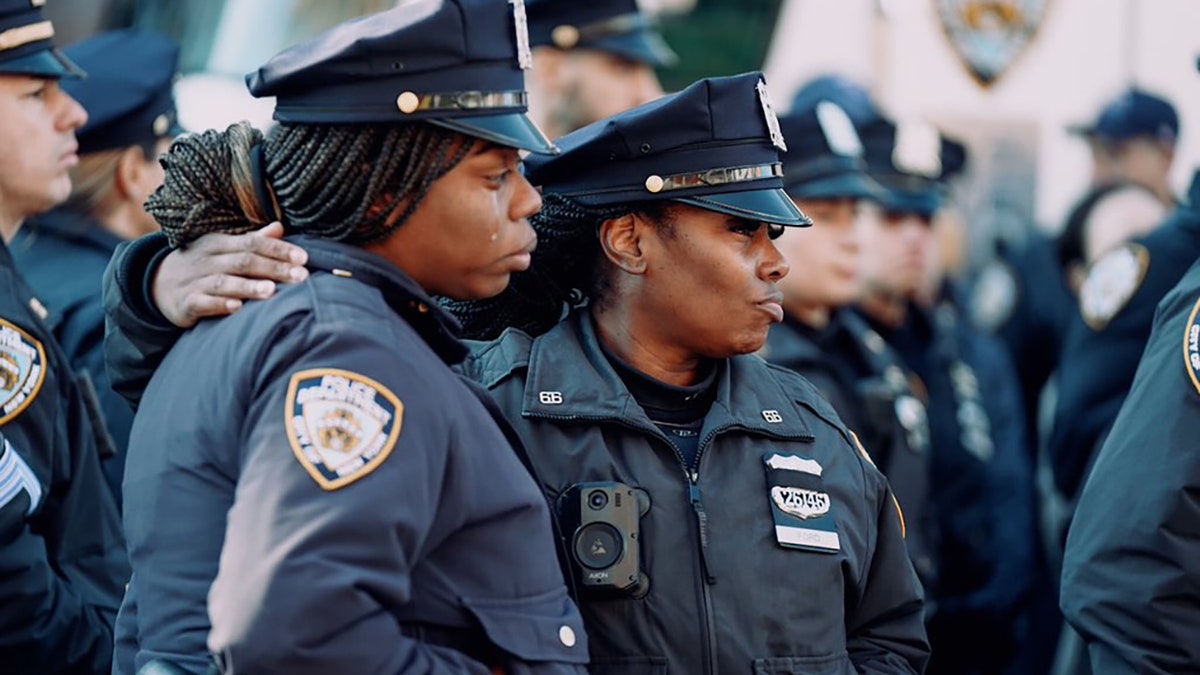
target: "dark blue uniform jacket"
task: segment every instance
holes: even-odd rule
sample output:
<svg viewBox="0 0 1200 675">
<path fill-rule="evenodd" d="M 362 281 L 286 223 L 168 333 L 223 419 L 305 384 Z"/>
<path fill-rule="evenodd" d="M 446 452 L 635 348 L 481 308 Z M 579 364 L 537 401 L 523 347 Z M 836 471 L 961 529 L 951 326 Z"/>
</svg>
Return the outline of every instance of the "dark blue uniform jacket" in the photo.
<svg viewBox="0 0 1200 675">
<path fill-rule="evenodd" d="M 85 374 L 91 380 L 114 452 L 102 461 L 102 468 L 120 506 L 120 486 L 124 465 L 124 454 L 133 420 L 133 409 L 112 390 L 104 362 L 104 317 L 101 288 L 104 271 L 121 240 L 90 218 L 60 208 L 40 216 L 24 224 L 12 246 L 12 252 L 22 274 L 50 311 L 48 323 L 76 373 Z"/>
<path fill-rule="evenodd" d="M 300 237 L 293 240 L 308 249 L 313 275 L 304 283 L 283 288 L 269 301 L 249 304 L 232 317 L 202 323 L 179 339 L 151 378 L 134 425 L 125 484 L 125 526 L 134 573 L 117 625 L 116 673 L 131 674 L 152 658 L 165 657 L 200 674 L 212 650 L 227 672 L 294 675 L 340 673 L 490 673 L 493 666 L 518 675 L 584 673 L 588 647 L 577 608 L 569 599 L 557 561 L 548 505 L 484 404 L 449 366 L 467 354 L 450 320 L 413 282 L 384 260 L 353 246 Z"/>
<path fill-rule="evenodd" d="M 1176 287 L 1160 302 L 1150 337 L 1129 394 L 1083 488 L 1067 540 L 1062 579 L 1061 606 L 1068 620 L 1087 643 L 1094 675 L 1162 675 L 1200 672 L 1200 500 L 1200 327 L 1200 264 L 1194 264 Z"/>
<path fill-rule="evenodd" d="M 107 674 L 112 658 L 112 626 L 128 572 L 116 506 L 102 476 L 93 420 L 65 355 L 33 307 L 41 306 L 14 267 L 8 248 L 0 243 L 0 430 L 11 446 L 0 450 L 0 671 L 16 675 Z"/>
</svg>

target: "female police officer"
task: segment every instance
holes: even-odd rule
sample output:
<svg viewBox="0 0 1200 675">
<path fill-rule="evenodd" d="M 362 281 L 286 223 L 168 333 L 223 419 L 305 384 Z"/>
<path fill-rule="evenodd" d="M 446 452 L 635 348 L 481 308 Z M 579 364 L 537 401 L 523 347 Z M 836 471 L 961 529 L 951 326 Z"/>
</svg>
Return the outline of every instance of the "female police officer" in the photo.
<svg viewBox="0 0 1200 675">
<path fill-rule="evenodd" d="M 481 347 L 467 369 L 488 388 L 521 437 L 544 488 L 574 526 L 568 534 L 569 572 L 577 586 L 589 632 L 594 673 L 661 673 L 920 672 L 927 657 L 920 588 L 904 550 L 900 520 L 883 478 L 856 449 L 849 432 L 806 380 L 747 355 L 762 346 L 768 327 L 782 317 L 776 283 L 788 269 L 769 237 L 780 225 L 807 223 L 780 189 L 777 146 L 783 144 L 758 74 L 701 81 L 682 92 L 563 137 L 564 155 L 546 163 L 531 158 L 530 177 L 544 187 L 548 208 L 533 220 L 542 244 L 533 267 L 501 298 L 452 305 L 475 335 L 492 335 L 511 325 L 523 327 Z M 128 258 L 120 265 L 140 292 L 145 271 Z M 560 322 L 564 302 L 586 296 L 591 301 Z"/>
<path fill-rule="evenodd" d="M 545 489 L 574 528 L 568 548 L 592 647 L 592 673 L 920 673 L 927 658 L 920 587 L 905 553 L 900 520 L 885 480 L 856 448 L 849 430 L 807 381 L 748 354 L 762 347 L 769 327 L 783 318 L 777 283 L 789 269 L 771 240 L 784 226 L 809 224 L 781 189 L 777 149 L 784 143 L 757 73 L 701 81 L 675 95 L 610 118 L 560 139 L 561 156 L 529 160 L 529 178 L 542 188 L 546 206 L 533 222 L 542 243 L 532 268 L 495 300 L 451 304 L 470 332 L 487 336 L 506 326 L 519 326 L 479 349 L 469 364 L 470 373 L 488 387 L 524 441 Z M 564 303 L 584 297 L 590 301 L 558 321 Z"/>
<path fill-rule="evenodd" d="M 535 239 L 526 218 L 540 207 L 539 196 L 520 174 L 518 148 L 544 152 L 554 149 L 526 118 L 520 61 L 527 60 L 520 9 L 501 2 L 456 0 L 413 4 L 348 23 L 278 55 L 248 78 L 252 94 L 276 97 L 277 131 L 266 140 L 245 124 L 180 139 L 166 157 L 167 181 L 147 205 L 176 247 L 207 233 L 280 218 L 307 251 L 311 278 L 224 321 L 203 323 L 179 341 L 150 382 L 133 429 L 125 481 L 125 522 L 134 574 L 118 623 L 117 673 L 131 673 L 152 659 L 165 658 L 194 673 L 206 670 L 210 648 L 225 672 L 268 673 L 565 673 L 583 672 L 587 649 L 577 611 L 570 602 L 557 565 L 546 502 L 483 405 L 447 366 L 466 355 L 449 319 L 430 299 L 429 292 L 466 299 L 496 295 L 528 261 Z"/>
</svg>

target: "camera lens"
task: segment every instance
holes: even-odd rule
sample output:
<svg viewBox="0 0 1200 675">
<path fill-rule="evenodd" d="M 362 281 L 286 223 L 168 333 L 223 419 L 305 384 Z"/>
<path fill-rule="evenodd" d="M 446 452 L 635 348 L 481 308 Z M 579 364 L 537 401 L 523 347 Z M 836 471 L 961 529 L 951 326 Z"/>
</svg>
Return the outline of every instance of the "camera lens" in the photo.
<svg viewBox="0 0 1200 675">
<path fill-rule="evenodd" d="M 594 510 L 601 510 L 608 504 L 609 498 L 607 493 L 601 490 L 597 490 L 590 492 L 587 498 L 587 502 L 590 508 Z"/>
<path fill-rule="evenodd" d="M 575 539 L 574 549 L 577 560 L 585 567 L 597 570 L 608 568 L 615 564 L 620 558 L 623 552 L 623 544 L 619 530 L 607 523 L 591 523 L 579 529 Z"/>
</svg>

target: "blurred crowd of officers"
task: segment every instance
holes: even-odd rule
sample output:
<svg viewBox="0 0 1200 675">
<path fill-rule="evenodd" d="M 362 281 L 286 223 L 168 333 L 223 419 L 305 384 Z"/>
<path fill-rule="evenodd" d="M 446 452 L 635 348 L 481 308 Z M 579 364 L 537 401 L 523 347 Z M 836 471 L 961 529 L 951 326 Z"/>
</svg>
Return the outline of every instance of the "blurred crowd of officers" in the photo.
<svg viewBox="0 0 1200 675">
<path fill-rule="evenodd" d="M 633 0 L 424 0 L 349 22 L 278 55 L 246 79 L 253 95 L 275 97 L 277 129 L 181 130 L 171 95 L 179 51 L 168 38 L 135 29 L 105 33 L 59 51 L 38 0 L 0 0 L 0 435 L 0 671 L 17 674 L 326 673 L 780 673 L 1083 674 L 1200 672 L 1200 460 L 1200 236 L 1200 179 L 1181 197 L 1168 184 L 1180 119 L 1169 101 L 1132 88 L 1075 131 L 1093 152 L 1093 179 L 1056 236 L 1006 243 L 968 280 L 946 269 L 965 227 L 948 190 L 970 161 L 964 145 L 926 125 L 896 124 L 860 84 L 832 74 L 810 81 L 777 113 L 759 73 L 707 79 L 666 95 L 654 74 L 676 58 Z"/>
</svg>

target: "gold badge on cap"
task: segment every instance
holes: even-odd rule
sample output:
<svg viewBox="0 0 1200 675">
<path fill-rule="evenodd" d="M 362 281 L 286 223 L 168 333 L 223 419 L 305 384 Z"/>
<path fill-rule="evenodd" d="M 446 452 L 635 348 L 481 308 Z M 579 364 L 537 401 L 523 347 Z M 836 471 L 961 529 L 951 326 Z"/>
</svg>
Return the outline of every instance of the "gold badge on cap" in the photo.
<svg viewBox="0 0 1200 675">
<path fill-rule="evenodd" d="M 516 36 L 518 62 L 521 69 L 525 70 L 532 67 L 532 57 L 528 32 L 526 10 L 524 0 L 509 0 L 513 7 Z"/>
<path fill-rule="evenodd" d="M 786 152 L 787 147 L 775 112 L 772 103 L 765 81 L 760 79 L 756 87 L 772 143 L 777 148 Z"/>
<path fill-rule="evenodd" d="M 44 6 L 47 0 L 31 0 L 31 6 L 36 8 Z"/>
<path fill-rule="evenodd" d="M 410 114 L 416 111 L 420 104 L 420 99 L 417 94 L 411 91 L 406 91 L 397 96 L 397 108 L 403 113 Z"/>
<path fill-rule="evenodd" d="M 170 120 L 167 114 L 161 114 L 156 117 L 153 123 L 153 131 L 156 136 L 165 136 L 168 132 L 170 128 Z"/>
<path fill-rule="evenodd" d="M 655 175 L 650 175 L 645 182 L 645 188 L 652 193 L 658 193 L 663 189 L 665 182 L 661 176 Z"/>
<path fill-rule="evenodd" d="M 555 27 L 551 33 L 551 39 L 554 45 L 561 49 L 570 49 L 574 47 L 579 43 L 580 37 L 580 32 L 575 26 L 563 24 Z"/>
</svg>

